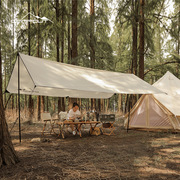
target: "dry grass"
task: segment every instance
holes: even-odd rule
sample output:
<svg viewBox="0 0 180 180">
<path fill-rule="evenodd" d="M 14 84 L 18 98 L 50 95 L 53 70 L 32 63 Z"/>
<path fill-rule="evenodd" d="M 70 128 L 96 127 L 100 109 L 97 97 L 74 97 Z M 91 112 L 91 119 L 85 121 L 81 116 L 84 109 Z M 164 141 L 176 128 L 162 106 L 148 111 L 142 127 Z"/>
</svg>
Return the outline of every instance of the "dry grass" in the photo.
<svg viewBox="0 0 180 180">
<path fill-rule="evenodd" d="M 120 179 L 141 179 L 139 180 L 146 179 L 167 179 L 169 180 L 180 179 L 180 134 L 175 134 L 159 132 L 129 131 L 128 134 L 122 127 L 123 122 L 120 118 L 116 124 L 115 136 L 107 136 L 103 135 L 97 136 L 89 136 L 88 132 L 85 131 L 82 138 L 68 134 L 66 139 L 62 139 L 52 135 L 46 134 L 45 139 L 47 141 L 35 142 L 31 142 L 32 138 L 37 138 L 41 136 L 42 124 L 38 123 L 31 125 L 24 123 L 22 125 L 22 143 L 19 145 L 18 136 L 18 125 L 17 123 L 11 133 L 13 143 L 16 150 L 21 161 L 17 165 L 0 169 L 0 179 L 44 179 L 42 180 L 51 179 L 93 179 L 113 179 L 111 180 Z M 12 125 L 12 120 L 9 124 L 9 129 Z"/>
</svg>

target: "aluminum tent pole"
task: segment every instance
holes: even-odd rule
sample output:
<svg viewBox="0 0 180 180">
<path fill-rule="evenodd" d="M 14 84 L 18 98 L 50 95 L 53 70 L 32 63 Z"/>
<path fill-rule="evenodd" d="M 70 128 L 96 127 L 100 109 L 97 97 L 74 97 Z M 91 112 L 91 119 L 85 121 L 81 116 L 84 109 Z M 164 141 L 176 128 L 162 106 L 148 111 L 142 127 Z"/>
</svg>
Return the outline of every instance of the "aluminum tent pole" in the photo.
<svg viewBox="0 0 180 180">
<path fill-rule="evenodd" d="M 19 116 L 19 141 L 21 144 L 21 122 L 20 118 L 21 120 L 20 113 L 20 60 L 19 53 L 17 54 L 18 58 L 18 102 Z"/>
</svg>

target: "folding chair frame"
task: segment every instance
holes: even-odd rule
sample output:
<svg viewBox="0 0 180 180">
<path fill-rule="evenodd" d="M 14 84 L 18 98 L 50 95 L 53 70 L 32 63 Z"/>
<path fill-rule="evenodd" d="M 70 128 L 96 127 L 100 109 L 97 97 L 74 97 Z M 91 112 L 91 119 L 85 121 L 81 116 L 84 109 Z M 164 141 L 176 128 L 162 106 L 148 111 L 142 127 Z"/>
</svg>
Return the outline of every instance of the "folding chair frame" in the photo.
<svg viewBox="0 0 180 180">
<path fill-rule="evenodd" d="M 47 122 L 50 122 L 51 127 L 50 134 L 53 132 L 55 134 L 56 134 L 54 130 L 54 126 L 55 122 L 57 119 L 52 119 L 52 118 L 49 112 L 46 112 L 42 114 L 42 119 L 44 122 L 43 130 L 42 131 L 41 135 L 44 136 L 44 132 L 46 127 Z M 52 122 L 53 120 L 53 124 Z"/>
<path fill-rule="evenodd" d="M 115 128 L 114 125 L 115 119 L 115 115 L 113 114 L 108 114 L 110 115 L 105 114 L 101 114 L 100 116 L 100 120 L 102 123 L 101 129 L 103 134 L 108 135 L 113 135 L 111 134 L 115 135 L 114 132 Z M 108 133 L 104 130 L 108 129 L 111 131 Z"/>
</svg>

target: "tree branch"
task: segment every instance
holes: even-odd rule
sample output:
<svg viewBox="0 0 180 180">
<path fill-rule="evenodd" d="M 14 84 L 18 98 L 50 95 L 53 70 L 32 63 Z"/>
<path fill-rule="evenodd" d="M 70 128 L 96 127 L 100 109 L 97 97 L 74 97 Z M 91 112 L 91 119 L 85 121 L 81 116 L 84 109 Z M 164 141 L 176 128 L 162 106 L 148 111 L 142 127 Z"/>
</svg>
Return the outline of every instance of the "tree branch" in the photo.
<svg viewBox="0 0 180 180">
<path fill-rule="evenodd" d="M 171 64 L 175 63 L 180 64 L 180 62 L 176 61 L 170 61 L 166 62 L 159 64 L 158 65 L 151 68 L 145 71 L 144 76 L 149 73 L 149 72 L 154 70 L 155 69 L 159 67 L 167 64 Z"/>
</svg>

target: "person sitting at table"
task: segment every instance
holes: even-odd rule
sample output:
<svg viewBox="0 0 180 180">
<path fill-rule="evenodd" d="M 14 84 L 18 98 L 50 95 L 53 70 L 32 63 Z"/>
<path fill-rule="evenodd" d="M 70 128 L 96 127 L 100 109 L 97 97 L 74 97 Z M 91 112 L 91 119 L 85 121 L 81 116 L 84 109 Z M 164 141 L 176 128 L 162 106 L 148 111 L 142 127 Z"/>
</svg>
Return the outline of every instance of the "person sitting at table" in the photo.
<svg viewBox="0 0 180 180">
<path fill-rule="evenodd" d="M 75 121 L 79 119 L 81 119 L 81 112 L 79 110 L 79 105 L 75 102 L 74 101 L 72 109 L 69 110 L 68 116 L 68 120 L 70 120 L 74 122 Z M 76 133 L 74 130 L 75 126 L 74 128 L 74 125 L 71 125 L 71 128 L 73 132 L 73 135 L 77 134 Z"/>
</svg>

